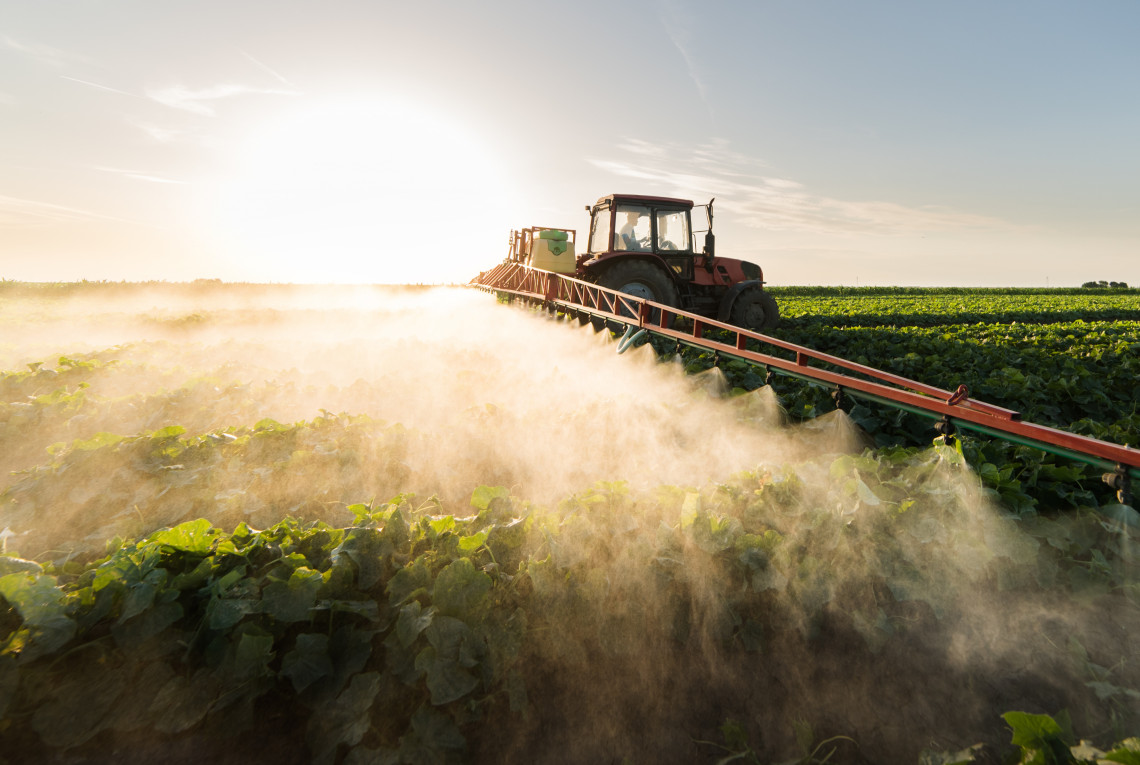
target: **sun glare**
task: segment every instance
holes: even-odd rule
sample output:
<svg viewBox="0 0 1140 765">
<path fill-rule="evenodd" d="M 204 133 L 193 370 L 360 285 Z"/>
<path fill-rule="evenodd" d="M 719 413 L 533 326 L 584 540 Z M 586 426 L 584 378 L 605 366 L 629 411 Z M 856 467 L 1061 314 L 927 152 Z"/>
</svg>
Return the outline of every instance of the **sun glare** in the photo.
<svg viewBox="0 0 1140 765">
<path fill-rule="evenodd" d="M 240 261 L 243 278 L 266 281 L 358 283 L 423 283 L 465 281 L 486 267 L 495 254 L 494 245 L 505 238 L 506 185 L 492 153 L 460 125 L 420 108 L 396 102 L 358 99 L 321 102 L 280 116 L 254 131 L 244 145 L 231 178 L 218 199 L 227 248 Z"/>
</svg>

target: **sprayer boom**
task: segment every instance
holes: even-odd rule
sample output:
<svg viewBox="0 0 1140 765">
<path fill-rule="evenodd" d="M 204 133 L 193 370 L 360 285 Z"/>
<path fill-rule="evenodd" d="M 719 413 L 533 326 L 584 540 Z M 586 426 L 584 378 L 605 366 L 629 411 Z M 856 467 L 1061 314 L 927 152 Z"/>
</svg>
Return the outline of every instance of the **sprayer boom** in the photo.
<svg viewBox="0 0 1140 765">
<path fill-rule="evenodd" d="M 471 286 L 545 307 L 548 311 L 625 333 L 619 345 L 619 353 L 646 335 L 669 338 L 678 344 L 712 352 L 715 359 L 738 359 L 762 368 L 768 374 L 786 375 L 831 388 L 836 399 L 849 395 L 938 420 L 936 428 L 948 438 L 959 428 L 1018 443 L 1104 469 L 1104 480 L 1116 489 L 1122 505 L 1131 503 L 1131 481 L 1140 477 L 1140 450 L 1024 421 L 1019 412 L 972 399 L 964 384 L 952 392 L 727 323 L 568 276 L 506 261 L 472 280 Z"/>
</svg>

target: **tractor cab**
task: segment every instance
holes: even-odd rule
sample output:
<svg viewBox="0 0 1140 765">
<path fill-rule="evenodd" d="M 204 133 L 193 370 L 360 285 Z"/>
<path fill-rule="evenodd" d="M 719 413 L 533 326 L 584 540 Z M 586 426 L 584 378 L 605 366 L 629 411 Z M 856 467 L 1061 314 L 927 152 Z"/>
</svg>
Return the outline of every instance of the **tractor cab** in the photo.
<svg viewBox="0 0 1140 765">
<path fill-rule="evenodd" d="M 691 200 L 643 195 L 610 194 L 585 207 L 591 216 L 587 247 L 576 256 L 576 277 L 621 292 L 752 329 L 766 330 L 776 326 L 780 317 L 773 297 L 763 289 L 763 272 L 756 263 L 715 256 L 715 241 L 712 229 L 712 199 L 706 205 L 695 205 Z"/>
<path fill-rule="evenodd" d="M 584 263 L 599 263 L 613 257 L 640 254 L 663 261 L 681 281 L 693 279 L 694 255 L 711 253 L 712 241 L 710 219 L 711 204 L 696 206 L 689 200 L 633 195 L 608 195 L 586 210 L 591 213 L 591 224 L 587 250 L 579 259 Z M 693 228 L 693 210 L 698 211 L 698 231 Z"/>
</svg>

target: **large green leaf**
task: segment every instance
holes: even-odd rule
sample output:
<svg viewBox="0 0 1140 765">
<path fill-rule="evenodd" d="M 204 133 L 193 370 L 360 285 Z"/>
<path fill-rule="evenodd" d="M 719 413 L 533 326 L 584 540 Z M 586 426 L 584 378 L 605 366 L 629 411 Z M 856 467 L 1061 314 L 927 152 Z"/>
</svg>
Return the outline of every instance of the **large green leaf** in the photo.
<svg viewBox="0 0 1140 765">
<path fill-rule="evenodd" d="M 510 498 L 510 490 L 504 487 L 483 485 L 476 488 L 473 493 L 471 499 L 471 505 L 480 510 L 485 510 L 489 509 L 495 500 L 505 500 Z"/>
<path fill-rule="evenodd" d="M 343 541 L 332 553 L 334 560 L 341 555 L 347 556 L 355 565 L 357 572 L 357 586 L 364 590 L 368 590 L 378 583 L 384 573 L 386 561 L 396 549 L 391 537 L 375 529 L 365 528 L 354 528 L 349 531 Z"/>
<path fill-rule="evenodd" d="M 207 606 L 206 612 L 208 627 L 213 630 L 226 630 L 237 624 L 248 614 L 261 612 L 263 604 L 260 600 L 249 598 L 212 598 Z"/>
<path fill-rule="evenodd" d="M 43 574 L 43 567 L 37 562 L 18 558 L 7 555 L 0 555 L 0 577 L 15 573 L 36 574 Z"/>
<path fill-rule="evenodd" d="M 479 683 L 478 679 L 465 669 L 454 659 L 444 656 L 433 646 L 427 646 L 418 653 L 415 660 L 415 669 L 424 675 L 433 705 L 443 705 L 461 698 L 476 688 Z"/>
<path fill-rule="evenodd" d="M 438 616 L 424 629 L 429 645 L 416 656 L 415 667 L 425 678 L 434 705 L 446 704 L 463 697 L 478 686 L 479 679 L 467 670 L 478 666 L 486 652 L 482 642 L 463 621 L 447 616 Z"/>
<path fill-rule="evenodd" d="M 125 649 L 132 649 L 163 631 L 183 617 L 184 613 L 182 605 L 176 601 L 163 603 L 144 611 L 130 621 L 112 626 L 112 632 L 117 643 Z"/>
<path fill-rule="evenodd" d="M 272 635 L 249 632 L 244 632 L 239 639 L 234 654 L 232 675 L 235 679 L 244 680 L 270 674 L 269 665 L 275 654 L 273 649 L 275 641 Z"/>
<path fill-rule="evenodd" d="M 385 522 L 381 534 L 397 549 L 402 549 L 407 543 L 409 539 L 409 525 L 399 507 L 391 511 L 390 515 Z"/>
<path fill-rule="evenodd" d="M 150 438 L 154 440 L 163 440 L 176 438 L 186 433 L 186 429 L 182 426 L 172 425 L 156 430 L 149 434 Z"/>
<path fill-rule="evenodd" d="M 432 622 L 437 610 L 434 606 L 424 609 L 418 601 L 412 601 L 400 609 L 396 625 L 395 635 L 403 647 L 410 647 L 422 631 L 428 627 Z"/>
<path fill-rule="evenodd" d="M 164 569 L 155 569 L 148 573 L 144 580 L 130 587 L 124 600 L 119 620 L 120 624 L 141 613 L 153 605 L 156 596 L 166 583 L 167 573 Z"/>
<path fill-rule="evenodd" d="M 1103 754 L 1103 761 L 1121 763 L 1128 765 L 1140 765 L 1140 738 L 1133 737 L 1124 740 L 1116 745 L 1109 751 Z"/>
<path fill-rule="evenodd" d="M 1068 744 L 1063 726 L 1051 716 L 1042 714 L 1034 714 L 1016 711 L 1012 711 L 1001 715 L 1012 731 L 1011 743 L 1027 750 L 1046 753 L 1051 753 L 1059 749 L 1067 750 Z M 1051 761 L 1052 754 L 1045 754 L 1046 760 Z"/>
<path fill-rule="evenodd" d="M 26 625 L 40 627 L 53 625 L 66 617 L 63 601 L 63 591 L 57 587 L 57 581 L 55 577 L 24 572 L 0 576 L 0 595 L 17 610 Z"/>
<path fill-rule="evenodd" d="M 301 692 L 318 680 L 331 675 L 335 671 L 329 651 L 329 640 L 327 635 L 322 634 L 302 633 L 297 636 L 295 648 L 283 657 L 281 675 L 289 679 L 297 692 Z"/>
<path fill-rule="evenodd" d="M 262 596 L 263 612 L 281 622 L 291 622 L 308 620 L 315 604 L 317 595 L 323 582 L 321 573 L 305 567 L 295 569 L 287 582 L 273 582 L 264 588 Z"/>
<path fill-rule="evenodd" d="M 482 547 L 487 540 L 488 536 L 488 531 L 484 530 L 471 535 L 460 536 L 458 543 L 458 549 L 463 553 L 471 553 Z"/>
<path fill-rule="evenodd" d="M 421 557 L 397 571 L 388 584 L 387 588 L 391 605 L 398 606 L 420 593 L 426 594 L 432 583 L 431 571 L 425 560 Z"/>
<path fill-rule="evenodd" d="M 342 625 L 333 631 L 328 640 L 328 653 L 333 665 L 333 671 L 331 675 L 319 678 L 307 689 L 312 701 L 319 704 L 331 699 L 340 693 L 349 679 L 361 671 L 372 657 L 373 641 L 377 633 L 375 630 L 360 629 L 350 625 Z"/>
<path fill-rule="evenodd" d="M 310 718 L 307 730 L 307 737 L 312 755 L 312 762 L 318 765 L 332 764 L 335 760 L 337 749 L 340 745 L 356 746 L 370 727 L 369 710 L 381 687 L 381 675 L 375 671 L 354 676 L 349 687 L 332 702 L 316 709 Z"/>
<path fill-rule="evenodd" d="M 76 624 L 67 614 L 62 590 L 57 587 L 57 580 L 51 576 L 22 573 L 16 573 L 0 577 L 0 594 L 19 614 L 31 637 L 31 646 L 25 649 L 25 659 L 43 653 L 50 653 L 65 645 L 76 633 Z"/>
<path fill-rule="evenodd" d="M 448 565 L 437 575 L 432 592 L 432 601 L 441 613 L 452 616 L 464 617 L 480 606 L 492 586 L 492 580 L 487 574 L 476 569 L 469 558 L 461 558 Z"/>
<path fill-rule="evenodd" d="M 218 532 L 212 529 L 210 522 L 203 518 L 183 523 L 175 527 L 157 532 L 148 538 L 149 542 L 191 554 L 202 555 L 209 553 L 212 544 L 217 537 Z"/>
</svg>

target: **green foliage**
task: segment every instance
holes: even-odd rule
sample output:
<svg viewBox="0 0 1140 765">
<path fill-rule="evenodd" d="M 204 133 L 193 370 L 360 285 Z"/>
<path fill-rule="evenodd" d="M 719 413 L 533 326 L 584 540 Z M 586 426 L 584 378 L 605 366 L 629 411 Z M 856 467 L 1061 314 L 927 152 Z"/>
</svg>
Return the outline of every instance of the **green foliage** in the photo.
<svg viewBox="0 0 1140 765">
<path fill-rule="evenodd" d="M 1008 712 L 1002 716 L 1012 731 L 1012 743 L 1022 750 L 1022 762 L 1028 765 L 1057 765 L 1073 761 L 1069 748 L 1074 742 L 1072 738 L 1071 725 L 1066 716 L 1059 722 L 1048 715 Z"/>
<path fill-rule="evenodd" d="M 886 709 L 873 731 L 914 724 L 907 707 L 927 704 L 949 719 L 985 693 L 1021 700 L 984 664 L 992 635 L 971 633 L 960 617 L 973 600 L 1049 605 L 1009 617 L 1027 628 L 1020 671 L 1039 662 L 1095 742 L 1077 742 L 1066 716 L 1007 712 L 1008 737 L 995 714 L 965 738 L 940 736 L 941 719 L 897 735 L 925 762 L 1140 762 L 1137 676 L 1132 656 L 1111 655 L 1109 635 L 1126 634 L 1140 589 L 1134 510 L 1108 507 L 1095 472 L 1022 447 L 968 437 L 932 447 L 929 423 L 859 402 L 850 414 L 877 442 L 873 449 L 760 468 L 702 486 L 642 486 L 635 475 L 585 486 L 550 507 L 537 507 L 488 476 L 473 480 L 460 500 L 422 499 L 406 460 L 421 434 L 364 416 L 324 412 L 307 420 L 269 419 L 259 401 L 273 390 L 208 375 L 186 380 L 121 362 L 108 352 L 69 354 L 0 375 L 0 464 L 13 473 L 0 494 L 6 524 L 17 529 L 0 557 L 0 746 L 8 757 L 30 751 L 55 759 L 103 757 L 108 741 L 158 740 L 186 747 L 224 734 L 238 741 L 274 719 L 288 750 L 317 763 L 431 763 L 511 759 L 497 747 L 528 730 L 548 730 L 579 678 L 630 689 L 620 702 L 649 717 L 653 705 L 693 704 L 683 721 L 701 762 L 841 762 L 866 760 L 858 742 L 841 735 L 847 714 Z M 780 294 L 788 339 L 947 387 L 967 381 L 973 395 L 1019 409 L 1029 418 L 1109 439 L 1137 441 L 1137 296 L 1093 291 L 809 290 Z M 801 421 L 834 408 L 825 391 L 776 381 L 788 412 Z M 130 372 L 154 376 L 150 392 L 119 397 L 104 385 Z M 723 368 L 733 387 L 755 388 L 764 381 L 754 368 L 729 361 Z M 154 322 L 186 333 L 211 319 L 192 315 Z M 930 649 L 921 676 L 905 660 L 917 646 Z M 610 716 L 619 705 L 599 694 L 582 702 Z M 950 683 L 962 698 L 928 696 L 935 681 Z M 905 701 L 876 699 L 891 684 L 909 689 Z M 736 682 L 732 696 L 713 698 L 725 676 Z M 606 752 L 608 760 L 643 760 L 632 750 Z M 36 520 L 50 514 L 61 527 L 42 532 Z M 1073 615 L 1059 638 L 1050 620 Z M 844 694 L 827 697 L 820 687 L 835 682 Z M 984 663 L 962 668 L 962 652 Z M 689 354 L 694 370 L 712 361 Z"/>
<path fill-rule="evenodd" d="M 869 288 L 786 288 L 777 295 L 785 321 L 778 333 L 781 339 L 889 372 L 952 390 L 965 383 L 972 398 L 1018 411 L 1024 420 L 1120 444 L 1140 444 L 1140 343 L 1140 291 L 1088 294 L 1087 290 L 1004 290 Z M 967 458 L 997 497 L 1017 512 L 1117 503 L 1115 493 L 1099 480 L 1099 471 L 1024 447 L 968 436 Z M 925 444 L 933 437 L 931 420 L 856 399 L 850 415 L 880 446 Z M 774 383 L 792 420 L 806 420 L 835 408 L 826 389 L 776 376 Z M 731 386 L 752 390 L 763 383 L 750 366 L 728 361 L 721 365 Z M 691 372 L 709 367 L 713 358 L 688 349 L 683 355 Z"/>
<path fill-rule="evenodd" d="M 624 484 L 601 484 L 553 512 L 525 506 L 503 489 L 481 487 L 472 494 L 479 516 L 440 515 L 438 503 L 412 504 L 407 496 L 353 509 L 358 525 L 341 528 L 287 519 L 260 531 L 241 523 L 228 534 L 199 519 L 116 544 L 109 554 L 58 574 L 39 573 L 25 561 L 0 580 L 0 593 L 12 611 L 0 658 L 0 683 L 16 688 L 7 714 L 30 715 L 35 732 L 51 747 L 75 747 L 122 726 L 175 734 L 206 725 L 269 696 L 294 698 L 305 714 L 304 741 L 315 762 L 334 762 L 345 753 L 395 762 L 446 760 L 466 748 L 483 710 L 503 704 L 517 715 L 528 709 L 528 653 L 584 662 L 578 647 L 596 639 L 595 658 L 633 656 L 648 636 L 760 654 L 785 624 L 809 639 L 821 618 L 847 612 L 872 655 L 906 634 L 905 625 L 889 615 L 913 602 L 945 615 L 957 608 L 942 582 L 944 567 L 972 561 L 979 586 L 994 576 L 1030 589 L 1042 571 L 1053 570 L 1051 587 L 1070 580 L 1063 572 L 1081 572 L 1080 589 L 1098 580 L 1107 592 L 1136 575 L 1126 549 L 1112 550 L 1120 533 L 1083 516 L 1072 522 L 1040 518 L 1028 528 L 1030 538 L 1007 536 L 1000 519 L 975 518 L 939 481 L 945 470 L 961 470 L 961 458 L 946 449 L 926 453 L 904 450 L 838 456 L 829 465 L 835 492 L 821 503 L 810 487 L 769 473 L 742 474 L 731 482 L 701 489 L 661 489 L 655 513 L 631 514 L 641 497 Z M 1005 717 L 1029 762 L 1060 762 L 1070 734 L 1051 718 L 1012 712 Z M 156 701 L 126 721 L 112 711 L 95 712 L 76 699 L 101 698 L 100 710 L 115 710 L 129 687 L 153 687 Z M 738 722 L 722 728 L 729 760 L 764 762 Z M 832 761 L 839 738 L 817 742 L 804 730 L 800 763 Z M 614 579 L 608 571 L 654 571 L 651 581 Z M 923 755 L 928 762 L 969 762 L 965 752 Z M 609 544 L 616 518 L 623 518 L 620 547 Z M 860 581 L 885 583 L 869 602 Z M 703 592 L 714 581 L 721 595 L 708 602 Z M 967 529 L 980 522 L 991 525 L 982 534 Z"/>
<path fill-rule="evenodd" d="M 452 722 L 433 711 L 500 688 L 515 696 L 526 693 L 513 669 L 521 649 L 524 617 L 492 608 L 491 590 L 501 590 L 494 603 L 500 608 L 512 601 L 511 578 L 496 579 L 487 544 L 493 537 L 506 553 L 525 539 L 512 533 L 519 519 L 432 517 L 413 510 L 399 496 L 379 511 L 356 508 L 360 526 L 338 529 L 286 519 L 260 532 L 241 524 L 228 534 L 198 519 L 117 546 L 109 556 L 72 569 L 64 581 L 38 572 L 31 562 L 8 558 L 15 572 L 0 578 L 0 595 L 16 617 L 0 645 L 0 661 L 20 660 L 20 669 L 5 663 L 4 684 L 61 689 L 44 699 L 17 695 L 19 707 L 34 715 L 36 731 L 52 746 L 75 746 L 116 725 L 114 715 L 85 713 L 76 720 L 75 706 L 98 688 L 109 704 L 132 676 L 162 679 L 154 708 L 139 710 L 140 724 L 168 734 L 184 731 L 238 704 L 248 704 L 269 693 L 292 693 L 312 709 L 306 737 L 315 762 L 332 762 L 341 746 L 356 747 L 378 714 L 403 723 L 386 743 L 405 761 L 463 747 L 459 725 L 468 715 L 460 705 Z M 97 672 L 90 668 L 59 686 L 66 665 L 57 666 L 52 657 L 87 651 L 102 652 L 107 628 L 121 653 Z M 505 490 L 476 491 L 473 502 L 488 494 L 506 500 Z M 182 643 L 190 649 L 171 661 L 170 649 Z"/>
<path fill-rule="evenodd" d="M 1117 743 L 1108 751 L 1102 751 L 1086 741 L 1075 742 L 1068 714 L 1063 712 L 1055 716 L 1017 712 L 1008 712 L 1002 716 L 1012 732 L 1012 743 L 1018 748 L 1020 765 L 1056 765 L 1072 763 L 1076 765 L 1097 765 L 1103 763 L 1127 763 L 1131 765 L 1140 765 L 1140 739 L 1131 737 Z"/>
</svg>

